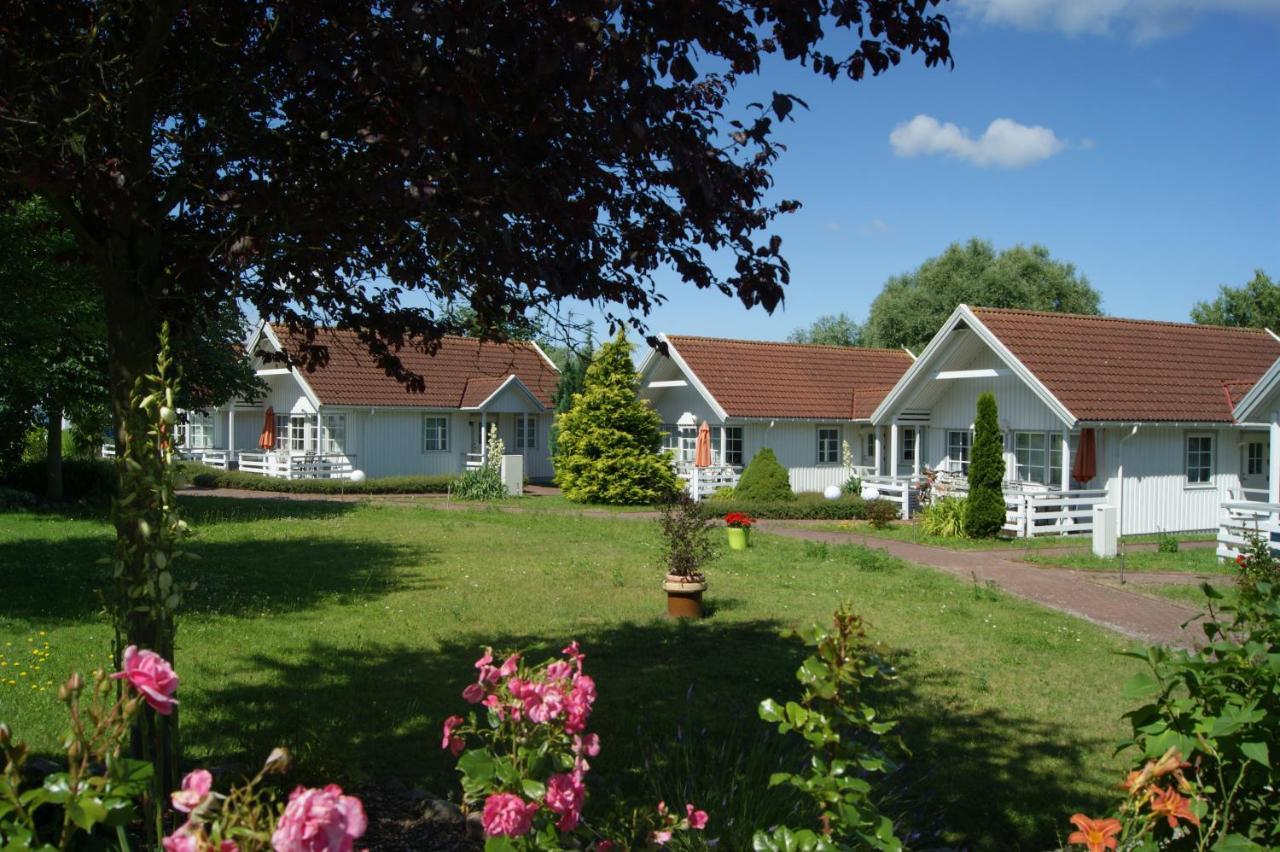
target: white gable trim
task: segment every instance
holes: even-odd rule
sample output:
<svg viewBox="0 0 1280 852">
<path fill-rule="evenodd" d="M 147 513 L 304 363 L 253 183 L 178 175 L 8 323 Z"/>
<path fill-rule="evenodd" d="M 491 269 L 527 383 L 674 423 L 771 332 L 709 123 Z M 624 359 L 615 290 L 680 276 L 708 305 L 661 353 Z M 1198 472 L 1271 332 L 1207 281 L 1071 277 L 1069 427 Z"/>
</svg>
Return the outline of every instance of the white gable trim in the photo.
<svg viewBox="0 0 1280 852">
<path fill-rule="evenodd" d="M 252 336 L 246 349 L 246 356 L 252 358 L 262 336 L 265 335 L 270 343 L 279 352 L 284 351 L 283 345 L 270 326 L 265 320 L 260 320 L 259 325 Z M 309 401 L 318 411 L 322 404 L 318 396 L 299 370 L 291 367 L 287 369 L 292 375 Z"/>
<path fill-rule="evenodd" d="M 942 358 L 942 351 L 950 339 L 950 334 L 962 322 L 982 340 L 1007 366 L 1014 376 L 1021 380 L 1066 426 L 1074 428 L 1078 420 L 1034 374 L 987 328 L 967 305 L 961 303 L 911 366 L 872 414 L 871 423 L 878 425 L 890 423 L 889 416 L 909 393 L 925 381 L 937 380 L 941 365 L 935 363 Z"/>
<path fill-rule="evenodd" d="M 541 402 L 518 376 L 511 373 L 493 392 L 477 405 L 464 407 L 458 409 L 465 411 L 478 411 L 483 409 L 509 387 L 513 386 L 522 391 L 533 403 L 539 412 L 545 411 L 546 407 Z"/>
<path fill-rule="evenodd" d="M 658 334 L 659 339 L 667 344 L 669 356 L 694 388 L 723 423 L 729 418 L 726 412 L 694 372 L 665 334 Z M 642 362 L 638 371 L 643 388 L 649 374 L 660 362 L 661 355 L 657 349 L 653 347 Z"/>
<path fill-rule="evenodd" d="M 528 343 L 541 357 L 552 370 L 558 375 L 560 374 L 560 370 L 535 340 L 529 340 Z"/>
<path fill-rule="evenodd" d="M 1280 385 L 1280 359 L 1277 359 L 1243 397 L 1233 410 L 1233 415 L 1236 421 L 1243 423 L 1248 422 L 1261 418 L 1258 422 L 1269 422 L 1271 418 L 1270 412 L 1258 412 L 1253 410 L 1258 406 Z"/>
</svg>

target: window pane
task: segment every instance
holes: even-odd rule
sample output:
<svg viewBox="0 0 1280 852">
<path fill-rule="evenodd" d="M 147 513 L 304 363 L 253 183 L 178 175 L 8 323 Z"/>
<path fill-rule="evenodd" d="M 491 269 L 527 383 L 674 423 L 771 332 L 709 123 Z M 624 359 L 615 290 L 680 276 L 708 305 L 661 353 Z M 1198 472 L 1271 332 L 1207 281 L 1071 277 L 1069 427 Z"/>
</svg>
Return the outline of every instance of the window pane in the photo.
<svg viewBox="0 0 1280 852">
<path fill-rule="evenodd" d="M 902 433 L 902 459 L 905 463 L 914 461 L 915 456 L 916 434 L 916 430 L 912 429 L 905 429 Z"/>
<path fill-rule="evenodd" d="M 1213 454 L 1212 443 L 1212 436 L 1203 435 L 1199 436 L 1187 436 L 1187 458 L 1186 469 L 1188 484 L 1204 484 L 1212 481 Z"/>
<path fill-rule="evenodd" d="M 725 444 L 724 453 L 724 463 L 733 466 L 741 466 L 743 462 L 743 432 L 741 427 L 724 427 L 724 440 Z"/>
<path fill-rule="evenodd" d="M 448 422 L 446 417 L 426 416 L 423 420 L 423 452 L 447 451 L 447 434 Z"/>
<path fill-rule="evenodd" d="M 948 458 L 953 469 L 963 473 L 967 473 L 970 459 L 971 443 L 971 434 L 967 431 L 952 431 L 948 433 Z"/>
<path fill-rule="evenodd" d="M 818 429 L 818 464 L 835 463 L 839 461 L 839 433 L 837 429 Z"/>
<path fill-rule="evenodd" d="M 1016 475 L 1019 480 L 1035 482 L 1043 484 L 1047 482 L 1046 461 L 1046 437 L 1044 433 L 1017 432 L 1014 436 Z"/>
</svg>

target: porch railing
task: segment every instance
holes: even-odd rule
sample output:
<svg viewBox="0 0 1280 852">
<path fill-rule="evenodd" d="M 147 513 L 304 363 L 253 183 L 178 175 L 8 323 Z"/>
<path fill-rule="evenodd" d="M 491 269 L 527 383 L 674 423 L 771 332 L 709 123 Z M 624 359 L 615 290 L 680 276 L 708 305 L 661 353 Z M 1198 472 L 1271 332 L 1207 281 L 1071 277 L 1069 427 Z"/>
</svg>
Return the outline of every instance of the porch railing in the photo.
<svg viewBox="0 0 1280 852">
<path fill-rule="evenodd" d="M 681 464 L 676 465 L 677 477 L 683 482 L 685 488 L 693 499 L 699 501 L 713 495 L 718 489 L 727 487 L 731 488 L 736 487 L 740 478 L 740 473 L 735 467 L 727 465 L 714 465 L 700 468 L 690 464 Z"/>
<path fill-rule="evenodd" d="M 1005 531 L 1013 533 L 1016 537 L 1029 538 L 1053 535 L 1091 534 L 1093 530 L 1093 514 L 1095 506 L 1107 502 L 1107 492 L 1104 488 L 1087 490 L 1031 492 L 1016 490 L 1005 490 L 1006 514 Z"/>
<path fill-rule="evenodd" d="M 197 461 L 211 467 L 223 470 L 228 470 L 230 466 L 230 454 L 227 450 L 207 449 L 184 449 L 179 452 L 180 458 Z"/>
<path fill-rule="evenodd" d="M 334 479 L 349 478 L 354 469 L 354 457 L 341 454 L 292 454 L 284 455 L 272 452 L 241 452 L 236 455 L 240 471 L 271 477 L 293 479 Z"/>
<path fill-rule="evenodd" d="M 920 483 L 920 477 L 867 476 L 862 478 L 863 495 L 875 494 L 877 499 L 887 500 L 898 505 L 900 518 L 909 519 L 918 508 L 918 491 Z"/>
<path fill-rule="evenodd" d="M 1280 504 L 1250 501 L 1226 501 L 1221 504 L 1221 514 L 1217 539 L 1216 553 L 1220 558 L 1233 560 L 1247 548 L 1249 535 L 1256 534 L 1269 543 L 1273 553 L 1280 552 Z"/>
</svg>

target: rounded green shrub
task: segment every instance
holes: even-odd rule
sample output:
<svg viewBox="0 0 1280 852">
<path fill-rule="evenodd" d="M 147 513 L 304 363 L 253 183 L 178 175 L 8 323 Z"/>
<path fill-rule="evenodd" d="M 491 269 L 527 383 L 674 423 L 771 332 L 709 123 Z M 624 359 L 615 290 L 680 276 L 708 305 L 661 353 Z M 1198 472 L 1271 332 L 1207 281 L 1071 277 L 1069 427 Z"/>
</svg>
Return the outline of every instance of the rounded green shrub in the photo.
<svg viewBox="0 0 1280 852">
<path fill-rule="evenodd" d="M 736 499 L 747 501 L 774 502 L 794 499 L 795 495 L 791 488 L 788 472 L 780 463 L 771 447 L 763 447 L 753 457 L 742 474 L 734 493 Z"/>
<path fill-rule="evenodd" d="M 866 502 L 863 509 L 865 518 L 874 529 L 886 529 L 901 516 L 900 506 L 895 502 L 883 499 L 874 499 Z"/>
</svg>

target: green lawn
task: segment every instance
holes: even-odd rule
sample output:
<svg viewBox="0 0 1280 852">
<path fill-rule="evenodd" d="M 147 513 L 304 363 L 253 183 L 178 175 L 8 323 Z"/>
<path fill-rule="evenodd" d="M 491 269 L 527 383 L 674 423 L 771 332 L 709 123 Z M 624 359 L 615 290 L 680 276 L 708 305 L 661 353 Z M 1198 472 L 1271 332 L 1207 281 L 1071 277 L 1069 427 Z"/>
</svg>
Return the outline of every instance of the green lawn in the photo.
<svg viewBox="0 0 1280 852">
<path fill-rule="evenodd" d="M 1182 584 L 1133 584 L 1128 588 L 1135 592 L 1159 597 L 1200 610 L 1207 609 L 1208 601 L 1199 584 L 1192 585 Z M 1238 589 L 1232 584 L 1219 579 L 1210 582 L 1223 597 L 1213 602 L 1215 607 L 1227 604 L 1235 604 L 1238 599 Z"/>
<path fill-rule="evenodd" d="M 465 707 L 459 696 L 482 644 L 540 654 L 579 638 L 601 693 L 594 722 L 606 746 L 592 775 L 596 809 L 619 797 L 637 803 L 688 797 L 717 814 L 771 820 L 781 797 L 761 794 L 764 778 L 791 754 L 767 736 L 753 709 L 764 696 L 792 696 L 800 651 L 776 631 L 824 619 L 842 598 L 852 600 L 887 646 L 902 676 L 878 701 L 884 713 L 899 718 L 914 756 L 893 786 L 895 806 L 916 820 L 943 824 L 948 843 L 975 848 L 1051 849 L 1075 810 L 1100 811 L 1125 760 L 1111 754 L 1124 729 L 1122 686 L 1138 664 L 1112 654 L 1125 643 L 1099 627 L 857 547 L 820 545 L 761 535 L 748 552 L 727 552 L 711 571 L 710 617 L 696 624 L 665 621 L 653 524 L 545 513 L 444 512 L 409 505 L 182 499 L 197 535 L 178 573 L 198 583 L 187 599 L 178 634 L 183 733 L 189 761 L 220 764 L 259 760 L 278 742 L 294 749 L 303 780 L 395 777 L 445 795 L 457 790 L 451 763 L 438 748 L 441 719 Z M 0 513 L 0 649 L 8 660 L 43 657 L 0 685 L 0 718 L 44 752 L 55 747 L 62 718 L 52 687 L 70 670 L 105 664 L 111 634 L 96 598 L 112 533 L 101 517 Z"/>
<path fill-rule="evenodd" d="M 1008 550 L 1077 547 L 1084 548 L 1089 547 L 1089 539 L 1085 537 L 1050 536 L 1028 539 L 995 538 L 987 539 L 950 538 L 926 535 L 917 522 L 896 522 L 884 529 L 877 529 L 865 520 L 849 520 L 847 521 L 817 522 L 812 525 L 815 529 L 901 541 L 930 546 L 962 550 Z"/>
<path fill-rule="evenodd" d="M 1213 548 L 1182 548 L 1172 554 L 1146 550 L 1129 550 L 1121 557 L 1101 558 L 1088 551 L 1072 552 L 1029 552 L 1023 559 L 1031 562 L 1082 570 L 1115 572 L 1121 570 L 1133 572 L 1176 572 L 1210 575 L 1231 574 L 1236 566 L 1230 564 L 1224 564 L 1219 561 Z"/>
</svg>

